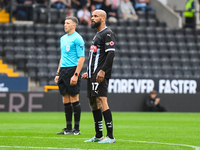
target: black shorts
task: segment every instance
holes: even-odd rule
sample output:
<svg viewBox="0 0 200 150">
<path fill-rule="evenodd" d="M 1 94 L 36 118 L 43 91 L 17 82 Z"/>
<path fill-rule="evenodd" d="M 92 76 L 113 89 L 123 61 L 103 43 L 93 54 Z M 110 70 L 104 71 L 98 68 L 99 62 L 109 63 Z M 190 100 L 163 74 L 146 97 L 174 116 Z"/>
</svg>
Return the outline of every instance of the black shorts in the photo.
<svg viewBox="0 0 200 150">
<path fill-rule="evenodd" d="M 62 67 L 60 68 L 59 77 L 58 83 L 60 94 L 63 95 L 67 93 L 70 95 L 74 95 L 79 94 L 80 90 L 81 77 L 79 75 L 77 83 L 75 86 L 71 86 L 70 83 L 71 77 L 73 76 L 76 69 L 76 65 L 75 67 Z"/>
<path fill-rule="evenodd" d="M 104 77 L 104 80 L 99 84 L 96 80 L 96 75 L 95 78 L 91 78 L 87 79 L 87 97 L 107 97 L 107 91 L 109 80 L 110 79 L 105 79 Z"/>
</svg>

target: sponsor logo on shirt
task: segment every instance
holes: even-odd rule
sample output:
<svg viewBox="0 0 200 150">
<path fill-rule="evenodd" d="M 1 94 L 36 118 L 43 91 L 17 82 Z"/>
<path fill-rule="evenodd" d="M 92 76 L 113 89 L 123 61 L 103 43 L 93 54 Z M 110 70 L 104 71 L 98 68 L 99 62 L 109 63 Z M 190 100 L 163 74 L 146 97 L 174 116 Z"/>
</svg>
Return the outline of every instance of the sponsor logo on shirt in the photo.
<svg viewBox="0 0 200 150">
<path fill-rule="evenodd" d="M 111 37 L 111 34 L 108 34 L 106 35 Z"/>
<path fill-rule="evenodd" d="M 66 46 L 66 50 L 69 51 L 70 50 L 70 46 Z"/>
<path fill-rule="evenodd" d="M 84 45 L 79 45 L 82 50 L 84 49 Z"/>
<path fill-rule="evenodd" d="M 97 46 L 95 45 L 91 45 L 90 50 L 90 52 L 96 52 L 97 50 Z"/>
<path fill-rule="evenodd" d="M 114 44 L 114 42 L 112 41 L 109 43 L 112 47 Z"/>
</svg>

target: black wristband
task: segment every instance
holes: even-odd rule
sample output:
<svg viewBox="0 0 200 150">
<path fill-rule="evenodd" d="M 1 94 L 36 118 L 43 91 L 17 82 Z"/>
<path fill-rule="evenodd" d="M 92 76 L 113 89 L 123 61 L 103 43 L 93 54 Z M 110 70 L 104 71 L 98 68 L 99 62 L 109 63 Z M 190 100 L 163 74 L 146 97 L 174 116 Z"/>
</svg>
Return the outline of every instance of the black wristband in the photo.
<svg viewBox="0 0 200 150">
<path fill-rule="evenodd" d="M 59 72 L 58 73 L 57 71 L 56 76 L 59 76 Z"/>
</svg>

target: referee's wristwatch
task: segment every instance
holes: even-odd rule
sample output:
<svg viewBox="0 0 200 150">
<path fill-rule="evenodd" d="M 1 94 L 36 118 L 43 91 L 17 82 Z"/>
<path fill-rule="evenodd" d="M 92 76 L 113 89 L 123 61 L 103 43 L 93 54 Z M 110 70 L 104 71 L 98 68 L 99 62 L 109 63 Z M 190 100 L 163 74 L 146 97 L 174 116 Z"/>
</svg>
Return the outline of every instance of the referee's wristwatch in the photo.
<svg viewBox="0 0 200 150">
<path fill-rule="evenodd" d="M 79 74 L 78 73 L 74 73 L 75 76 L 79 76 Z"/>
</svg>

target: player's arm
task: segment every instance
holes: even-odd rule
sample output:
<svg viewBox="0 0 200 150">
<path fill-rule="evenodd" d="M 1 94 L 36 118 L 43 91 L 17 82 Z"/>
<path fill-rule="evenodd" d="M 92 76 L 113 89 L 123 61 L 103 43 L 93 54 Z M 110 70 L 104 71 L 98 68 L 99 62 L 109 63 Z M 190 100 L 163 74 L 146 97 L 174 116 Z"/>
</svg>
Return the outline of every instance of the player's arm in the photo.
<svg viewBox="0 0 200 150">
<path fill-rule="evenodd" d="M 98 83 L 101 83 L 103 80 L 105 76 L 105 71 L 106 71 L 108 67 L 112 65 L 115 54 L 114 51 L 108 51 L 110 52 L 106 52 L 108 53 L 105 61 L 101 70 L 98 72 L 97 77 L 96 79 Z"/>
<path fill-rule="evenodd" d="M 110 33 L 109 33 L 105 35 L 105 52 L 107 52 L 107 55 L 104 63 L 101 69 L 98 73 L 96 79 L 98 83 L 101 83 L 103 80 L 105 76 L 105 72 L 109 66 L 110 67 L 112 65 L 114 57 L 115 57 L 115 38 L 114 34 Z"/>
<path fill-rule="evenodd" d="M 61 59 L 60 59 L 57 71 L 56 75 L 54 79 L 55 83 L 58 83 L 59 76 L 60 68 Z"/>
<path fill-rule="evenodd" d="M 78 76 L 79 76 L 83 66 L 85 59 L 85 46 L 84 42 L 82 38 L 79 38 L 75 41 L 76 45 L 77 55 L 79 58 L 77 66 L 73 76 L 72 77 L 70 83 L 71 86 L 73 86 L 77 84 Z"/>
<path fill-rule="evenodd" d="M 81 72 L 85 59 L 85 57 L 79 57 L 78 65 L 77 65 L 75 73 L 81 74 L 79 73 Z"/>
</svg>

